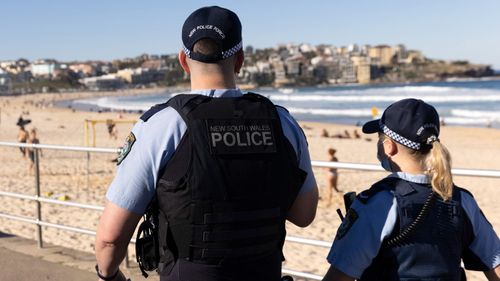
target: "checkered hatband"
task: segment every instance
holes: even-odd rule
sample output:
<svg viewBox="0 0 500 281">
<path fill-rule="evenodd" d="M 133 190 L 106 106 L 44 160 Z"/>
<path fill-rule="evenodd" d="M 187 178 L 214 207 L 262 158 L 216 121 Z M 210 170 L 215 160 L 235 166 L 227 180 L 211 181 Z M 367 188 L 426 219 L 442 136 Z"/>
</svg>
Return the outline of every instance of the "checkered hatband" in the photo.
<svg viewBox="0 0 500 281">
<path fill-rule="evenodd" d="M 393 131 L 387 127 L 388 126 L 382 124 L 381 127 L 383 133 L 395 141 L 405 146 L 414 150 L 420 150 L 421 146 L 421 144 L 417 143 L 406 138 Z"/>
<path fill-rule="evenodd" d="M 242 49 L 242 41 L 239 42 L 239 43 L 230 49 L 226 51 L 221 52 L 222 59 L 225 59 L 232 56 Z M 187 57 L 190 58 L 191 58 L 191 50 L 190 50 L 185 46 L 183 44 L 183 50 Z"/>
<path fill-rule="evenodd" d="M 225 59 L 232 56 L 241 49 L 242 49 L 242 41 L 239 42 L 239 43 L 230 49 L 226 51 L 222 52 L 223 59 Z"/>
</svg>

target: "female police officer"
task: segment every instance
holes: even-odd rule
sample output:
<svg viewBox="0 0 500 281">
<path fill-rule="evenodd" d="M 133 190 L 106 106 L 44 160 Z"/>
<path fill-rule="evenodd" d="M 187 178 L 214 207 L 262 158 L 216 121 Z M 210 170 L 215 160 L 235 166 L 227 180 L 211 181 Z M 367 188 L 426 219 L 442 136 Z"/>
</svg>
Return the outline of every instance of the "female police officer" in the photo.
<svg viewBox="0 0 500 281">
<path fill-rule="evenodd" d="M 500 270 L 500 242 L 498 237 L 469 192 L 454 185 L 452 181 L 450 157 L 447 150 L 439 140 L 439 117 L 434 107 L 420 100 L 412 99 L 404 99 L 389 106 L 384 112 L 381 119 L 368 122 L 363 127 L 363 133 L 378 133 L 377 156 L 385 170 L 392 172 L 390 176 L 376 183 L 368 190 L 358 195 L 338 230 L 332 247 L 327 259 L 331 266 L 323 280 L 465 280 L 465 275 L 460 266 L 462 260 L 466 269 L 484 271 L 489 280 L 499 280 Z"/>
</svg>

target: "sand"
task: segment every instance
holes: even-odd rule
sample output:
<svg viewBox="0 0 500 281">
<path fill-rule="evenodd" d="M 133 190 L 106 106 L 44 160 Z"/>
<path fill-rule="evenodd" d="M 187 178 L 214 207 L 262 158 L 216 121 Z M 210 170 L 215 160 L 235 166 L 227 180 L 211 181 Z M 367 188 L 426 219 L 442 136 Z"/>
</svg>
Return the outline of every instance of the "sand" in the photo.
<svg viewBox="0 0 500 281">
<path fill-rule="evenodd" d="M 41 144 L 80 146 L 85 145 L 84 132 L 84 119 L 108 119 L 137 120 L 139 115 L 113 112 L 86 112 L 54 107 L 56 101 L 96 96 L 149 94 L 148 90 L 134 90 L 125 92 L 91 93 L 40 94 L 10 97 L 0 96 L 0 141 L 16 142 L 18 129 L 15 123 L 22 112 L 29 113 L 23 116 L 32 120 L 27 129 L 36 127 Z M 115 173 L 116 165 L 113 161 L 117 155 L 93 153 L 73 152 L 45 149 L 40 160 L 40 181 L 42 196 L 51 196 L 55 198 L 65 195 L 72 201 L 86 204 L 103 205 L 105 201 L 104 194 Z M 460 168 L 500 170 L 500 130 L 488 128 L 443 127 L 440 139 L 449 149 L 453 157 L 453 167 Z M 353 135 L 354 130 L 361 130 L 355 126 L 300 122 L 308 138 L 312 160 L 328 160 L 327 150 L 331 147 L 337 148 L 337 158 L 342 162 L 378 164 L 375 153 L 375 139 L 368 141 L 366 136 L 356 139 L 325 138 L 321 136 L 323 128 L 333 135 L 343 133 L 346 129 Z M 35 179 L 28 169 L 29 160 L 23 157 L 18 148 L 0 146 L 0 190 L 35 195 Z M 500 178 L 460 177 L 456 176 L 455 184 L 469 189 L 498 233 L 500 229 L 500 205 L 496 202 L 500 196 Z M 332 242 L 340 222 L 335 210 L 343 205 L 341 195 L 335 195 L 331 207 L 321 201 L 316 219 L 310 227 L 302 229 L 289 224 L 287 234 Z M 285 246 L 286 268 L 323 275 L 329 267 L 325 259 L 329 249 L 287 242 Z M 100 212 L 71 207 L 43 204 L 42 209 L 42 221 L 95 230 Z M 92 253 L 94 245 L 94 237 L 52 228 L 43 227 L 43 239 L 48 242 Z M 363 172 L 348 170 L 339 170 L 339 188 L 344 191 L 360 191 L 369 187 L 371 183 L 385 176 L 384 172 Z M 118 133 L 117 139 L 110 138 L 105 124 L 96 124 L 96 147 L 116 148 L 122 145 L 133 123 L 121 123 L 117 125 Z M 25 200 L 0 197 L 0 212 L 34 218 L 36 211 L 36 203 Z M 36 240 L 35 226 L 7 219 L 0 218 L 0 231 L 14 234 Z M 326 168 L 314 168 L 316 178 L 321 191 L 326 187 Z M 468 272 L 469 280 L 486 280 L 482 274 Z"/>
</svg>

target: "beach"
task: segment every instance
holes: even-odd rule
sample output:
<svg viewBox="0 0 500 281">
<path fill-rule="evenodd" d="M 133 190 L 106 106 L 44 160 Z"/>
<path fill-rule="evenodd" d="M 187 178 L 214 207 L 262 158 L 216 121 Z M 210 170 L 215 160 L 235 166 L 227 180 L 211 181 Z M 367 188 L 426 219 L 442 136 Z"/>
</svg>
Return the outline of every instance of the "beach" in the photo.
<svg viewBox="0 0 500 281">
<path fill-rule="evenodd" d="M 36 127 L 41 144 L 84 146 L 86 142 L 84 126 L 84 119 L 102 120 L 120 120 L 128 122 L 116 123 L 117 139 L 110 137 L 105 122 L 95 124 L 95 147 L 116 148 L 122 145 L 133 124 L 130 120 L 137 120 L 140 115 L 131 113 L 78 111 L 71 108 L 62 108 L 54 106 L 58 101 L 104 96 L 144 95 L 165 90 L 155 90 L 134 90 L 107 93 L 83 92 L 56 94 L 38 94 L 8 97 L 0 95 L 0 141 L 17 142 L 18 128 L 15 124 L 22 113 L 24 119 L 31 119 L 31 123 L 26 126 L 27 130 Z M 69 200 L 84 204 L 103 205 L 105 201 L 105 192 L 113 178 L 116 168 L 116 154 L 73 152 L 57 150 L 43 150 L 40 160 L 40 183 L 42 196 Z M 500 129 L 490 128 L 457 127 L 444 126 L 440 138 L 442 143 L 447 146 L 453 156 L 453 168 L 500 170 Z M 361 134 L 359 127 L 325 123 L 300 122 L 308 141 L 312 160 L 328 161 L 328 148 L 333 147 L 340 162 L 379 164 L 376 157 L 376 137 L 363 135 L 359 138 L 334 138 L 321 136 L 324 129 L 331 135 L 342 134 L 347 130 L 353 137 L 355 129 Z M 19 148 L 0 146 L 0 190 L 35 195 L 35 178 L 29 170 L 29 159 L 22 156 Z M 500 179 L 457 176 L 454 184 L 469 189 L 498 234 L 500 230 L 500 205 L 497 201 L 500 196 Z M 342 196 L 336 193 L 332 206 L 320 201 L 316 219 L 310 227 L 302 229 L 288 223 L 287 230 L 289 235 L 332 242 L 340 221 L 335 209 L 343 207 Z M 323 275 L 328 268 L 326 257 L 329 249 L 287 242 L 285 246 L 286 268 Z M 71 207 L 43 204 L 41 220 L 95 231 L 100 212 Z M 93 252 L 94 237 L 52 228 L 43 227 L 43 240 L 51 243 L 88 252 Z M 348 170 L 339 170 L 339 190 L 359 192 L 369 187 L 371 183 L 386 176 L 385 172 L 368 172 Z M 34 218 L 36 213 L 36 203 L 25 200 L 0 197 L 0 212 Z M 9 233 L 36 240 L 36 226 L 11 220 L 0 218 L 0 231 Z M 315 167 L 314 171 L 321 191 L 326 187 L 327 169 Z M 469 280 L 486 280 L 482 274 L 468 272 Z"/>
</svg>

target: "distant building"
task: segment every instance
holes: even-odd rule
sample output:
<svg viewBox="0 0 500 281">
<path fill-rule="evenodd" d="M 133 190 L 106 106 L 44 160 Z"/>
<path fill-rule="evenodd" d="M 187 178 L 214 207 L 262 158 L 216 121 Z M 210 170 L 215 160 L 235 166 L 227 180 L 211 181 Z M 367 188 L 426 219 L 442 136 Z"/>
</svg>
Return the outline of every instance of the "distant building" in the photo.
<svg viewBox="0 0 500 281">
<path fill-rule="evenodd" d="M 342 83 L 353 83 L 357 82 L 357 73 L 353 63 L 348 57 L 337 57 L 336 59 L 338 62 L 338 64 L 342 74 L 340 81 Z"/>
<path fill-rule="evenodd" d="M 357 82 L 363 84 L 370 83 L 371 77 L 371 70 L 370 59 L 369 57 L 359 56 L 352 56 L 351 59 L 353 63 L 355 70 L 357 78 Z"/>
<path fill-rule="evenodd" d="M 371 58 L 379 59 L 380 61 L 380 65 L 383 66 L 390 66 L 392 63 L 392 59 L 394 55 L 394 51 L 391 46 L 385 45 L 380 45 L 373 47 L 369 48 L 368 52 L 368 56 Z"/>
<path fill-rule="evenodd" d="M 399 63 L 407 63 L 406 58 L 407 60 L 408 54 L 407 50 L 404 44 L 399 44 L 395 46 L 393 50 L 394 50 L 394 56 L 396 57 L 396 61 Z"/>
<path fill-rule="evenodd" d="M 319 81 L 326 82 L 330 84 L 347 83 L 356 83 L 356 73 L 355 68 L 353 63 L 349 57 L 337 55 L 338 56 L 324 58 L 323 60 L 317 61 L 314 67 L 314 77 Z"/>
<path fill-rule="evenodd" d="M 90 64 L 80 63 L 79 64 L 75 64 L 69 65 L 69 69 L 73 71 L 75 73 L 81 78 L 88 77 L 97 76 L 96 69 L 93 65 Z"/>
<path fill-rule="evenodd" d="M 0 61 L 0 68 L 4 70 L 3 71 L 15 74 L 17 74 L 17 66 L 16 61 L 14 61 L 10 60 L 12 61 Z"/>
<path fill-rule="evenodd" d="M 57 61 L 53 60 L 39 60 L 31 64 L 30 69 L 31 67 L 31 72 L 34 77 L 50 78 L 54 77 L 56 71 L 60 70 L 61 66 Z"/>
<path fill-rule="evenodd" d="M 8 74 L 4 70 L 0 68 L 0 94 L 8 94 L 12 93 L 12 80 Z"/>
<path fill-rule="evenodd" d="M 305 53 L 317 51 L 315 50 L 317 49 L 309 44 L 307 44 L 303 43 L 305 44 L 301 44 L 299 47 L 300 52 Z"/>
<path fill-rule="evenodd" d="M 30 64 L 28 60 L 22 59 L 20 59 L 16 61 L 12 60 L 8 61 L 1 61 L 0 64 L 0 68 L 1 68 L 6 72 L 15 75 L 22 74 L 29 65 Z"/>
<path fill-rule="evenodd" d="M 269 62 L 257 61 L 255 65 L 257 68 L 259 72 L 266 73 L 270 73 L 272 72 L 271 65 Z"/>
<path fill-rule="evenodd" d="M 246 55 L 253 55 L 254 51 L 254 48 L 250 45 L 249 45 L 245 47 L 245 51 L 244 51 Z"/>
<path fill-rule="evenodd" d="M 421 53 L 423 52 L 415 50 L 411 50 L 409 51 L 406 59 L 407 63 L 411 64 L 413 63 L 424 62 L 425 60 L 425 56 Z"/>
<path fill-rule="evenodd" d="M 360 49 L 358 45 L 356 44 L 350 44 L 347 48 L 348 53 L 352 55 L 352 54 L 357 55 L 359 55 L 360 51 Z"/>
<path fill-rule="evenodd" d="M 279 60 L 274 60 L 272 63 L 273 71 L 274 69 L 275 78 L 275 82 L 276 86 L 278 86 L 285 85 L 289 83 L 289 81 L 286 76 L 286 73 L 285 64 L 283 61 Z"/>
<path fill-rule="evenodd" d="M 305 63 L 305 59 L 301 54 L 297 54 L 293 56 L 286 59 L 285 62 L 286 74 L 288 78 L 296 78 L 302 75 L 302 67 Z"/>
<path fill-rule="evenodd" d="M 89 90 L 93 90 L 97 91 L 104 90 L 115 90 L 121 88 L 124 84 L 122 79 L 113 74 L 107 74 L 109 75 L 105 75 L 97 77 L 91 77 L 80 79 L 80 83 L 84 84 Z"/>
<path fill-rule="evenodd" d="M 133 84 L 139 84 L 146 85 L 146 84 L 159 82 L 165 78 L 165 72 L 163 72 L 158 70 L 138 68 L 136 69 L 128 69 L 120 70 L 116 73 L 117 77 L 121 78 L 128 83 Z"/>
<path fill-rule="evenodd" d="M 348 56 L 349 52 L 348 48 L 344 46 L 340 47 L 337 47 L 336 50 L 336 54 L 342 56 Z"/>
<path fill-rule="evenodd" d="M 154 60 L 146 60 L 146 61 L 142 63 L 141 68 L 146 69 L 155 70 L 159 70 L 166 67 L 165 61 L 161 59 L 156 59 Z"/>
</svg>

